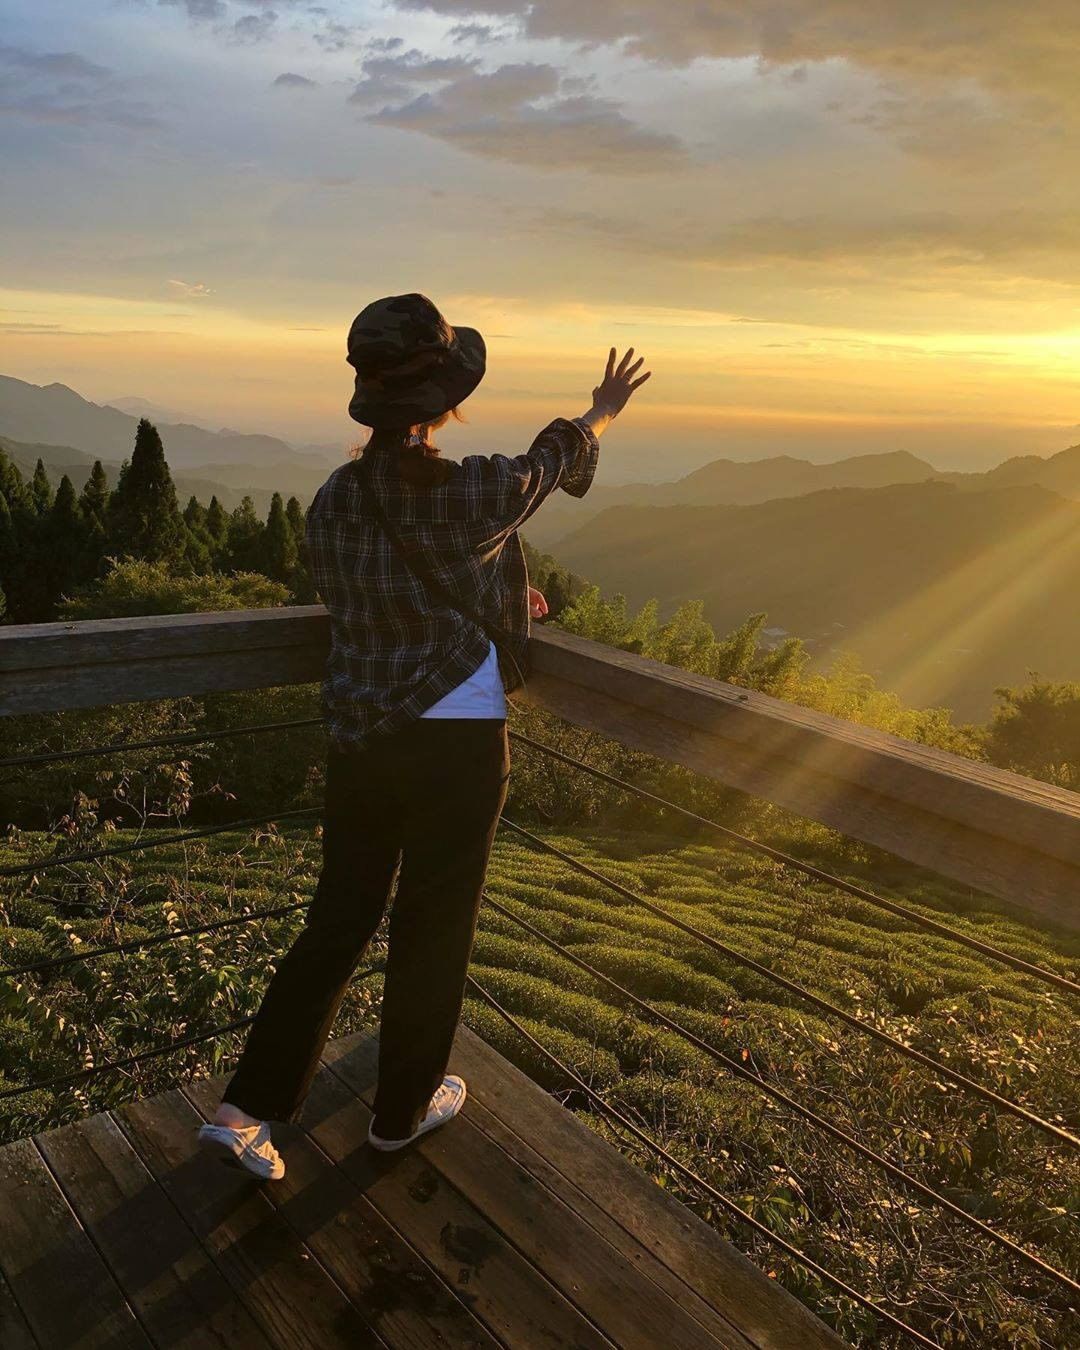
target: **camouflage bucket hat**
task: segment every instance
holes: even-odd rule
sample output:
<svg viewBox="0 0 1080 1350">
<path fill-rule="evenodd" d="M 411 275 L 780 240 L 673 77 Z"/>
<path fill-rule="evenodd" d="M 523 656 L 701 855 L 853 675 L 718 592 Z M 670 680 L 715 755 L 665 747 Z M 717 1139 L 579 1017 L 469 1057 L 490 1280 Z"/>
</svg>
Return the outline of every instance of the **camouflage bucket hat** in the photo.
<svg viewBox="0 0 1080 1350">
<path fill-rule="evenodd" d="M 479 385 L 486 368 L 486 348 L 480 333 L 470 328 L 451 328 L 435 305 L 422 294 L 412 293 L 371 302 L 355 319 L 349 332 L 347 361 L 356 369 L 355 392 L 349 406 L 350 416 L 359 423 L 375 428 L 400 428 L 435 420 L 465 399 Z"/>
</svg>

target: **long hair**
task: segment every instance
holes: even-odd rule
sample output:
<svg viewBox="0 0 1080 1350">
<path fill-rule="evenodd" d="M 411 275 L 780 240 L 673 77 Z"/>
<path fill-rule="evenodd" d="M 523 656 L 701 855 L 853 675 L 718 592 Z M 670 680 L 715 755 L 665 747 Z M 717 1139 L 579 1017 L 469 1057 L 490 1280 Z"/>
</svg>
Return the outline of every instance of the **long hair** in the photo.
<svg viewBox="0 0 1080 1350">
<path fill-rule="evenodd" d="M 440 451 L 430 437 L 452 417 L 460 423 L 465 420 L 456 406 L 435 420 L 403 428 L 372 430 L 367 442 L 352 451 L 354 458 L 368 453 L 385 452 L 395 455 L 399 476 L 414 489 L 426 491 L 445 482 L 451 468 L 440 456 Z"/>
</svg>

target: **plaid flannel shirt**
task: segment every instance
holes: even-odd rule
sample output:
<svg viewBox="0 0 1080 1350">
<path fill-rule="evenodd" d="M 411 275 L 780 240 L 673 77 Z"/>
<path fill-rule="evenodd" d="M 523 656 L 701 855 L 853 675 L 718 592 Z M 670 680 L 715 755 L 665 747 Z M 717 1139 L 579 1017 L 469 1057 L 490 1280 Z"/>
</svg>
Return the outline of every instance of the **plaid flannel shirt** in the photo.
<svg viewBox="0 0 1080 1350">
<path fill-rule="evenodd" d="M 412 722 L 476 671 L 488 654 L 489 638 L 480 626 L 436 599 L 402 561 L 376 519 L 363 504 L 357 467 L 353 461 L 336 469 L 316 495 L 307 515 L 306 544 L 314 583 L 331 616 L 332 644 L 322 694 L 331 740 L 344 748 L 396 730 Z M 523 665 L 529 632 L 526 564 L 517 531 L 556 487 L 580 498 L 590 488 L 600 449 L 595 434 L 585 421 L 557 419 L 541 432 L 527 453 L 517 456 L 469 456 L 453 466 L 446 482 L 429 490 L 415 490 L 397 475 L 394 452 L 373 455 L 370 482 L 408 550 L 418 549 L 437 580 L 475 612 L 507 633 L 513 658 Z"/>
</svg>

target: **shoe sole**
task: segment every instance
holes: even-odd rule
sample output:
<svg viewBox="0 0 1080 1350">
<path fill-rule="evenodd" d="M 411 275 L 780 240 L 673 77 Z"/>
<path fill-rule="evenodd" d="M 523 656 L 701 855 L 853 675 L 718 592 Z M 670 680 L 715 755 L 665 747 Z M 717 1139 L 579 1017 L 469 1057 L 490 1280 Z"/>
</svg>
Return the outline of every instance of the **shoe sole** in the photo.
<svg viewBox="0 0 1080 1350">
<path fill-rule="evenodd" d="M 212 1136 L 204 1136 L 200 1134 L 198 1140 L 200 1149 L 227 1167 L 241 1171 L 257 1180 L 265 1181 L 280 1180 L 284 1175 L 284 1164 L 278 1172 L 276 1169 L 264 1170 L 264 1165 L 252 1167 L 225 1142 Z"/>
<path fill-rule="evenodd" d="M 461 1094 L 455 1111 L 451 1114 L 440 1118 L 429 1124 L 423 1123 L 414 1134 L 402 1140 L 392 1141 L 377 1141 L 377 1137 L 373 1136 L 369 1127 L 368 1142 L 376 1151 L 385 1152 L 397 1151 L 413 1143 L 426 1134 L 448 1123 L 460 1113 L 466 1099 L 467 1093 L 466 1085 L 463 1081 Z"/>
</svg>

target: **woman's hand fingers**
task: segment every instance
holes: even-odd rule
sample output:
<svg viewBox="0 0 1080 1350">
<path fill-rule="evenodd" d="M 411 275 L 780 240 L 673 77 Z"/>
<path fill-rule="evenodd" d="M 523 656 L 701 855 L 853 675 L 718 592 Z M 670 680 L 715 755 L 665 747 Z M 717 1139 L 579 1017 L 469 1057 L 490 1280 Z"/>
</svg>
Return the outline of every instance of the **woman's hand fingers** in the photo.
<svg viewBox="0 0 1080 1350">
<path fill-rule="evenodd" d="M 628 365 L 634 353 L 634 348 L 630 347 L 618 365 L 616 372 L 616 376 L 620 378 L 624 376 Z"/>
<path fill-rule="evenodd" d="M 604 379 L 611 379 L 614 373 L 616 357 L 617 353 L 614 345 L 610 350 L 605 372 Z"/>
<path fill-rule="evenodd" d="M 630 384 L 630 391 L 633 392 L 650 379 L 653 372 L 649 371 Z"/>
</svg>

